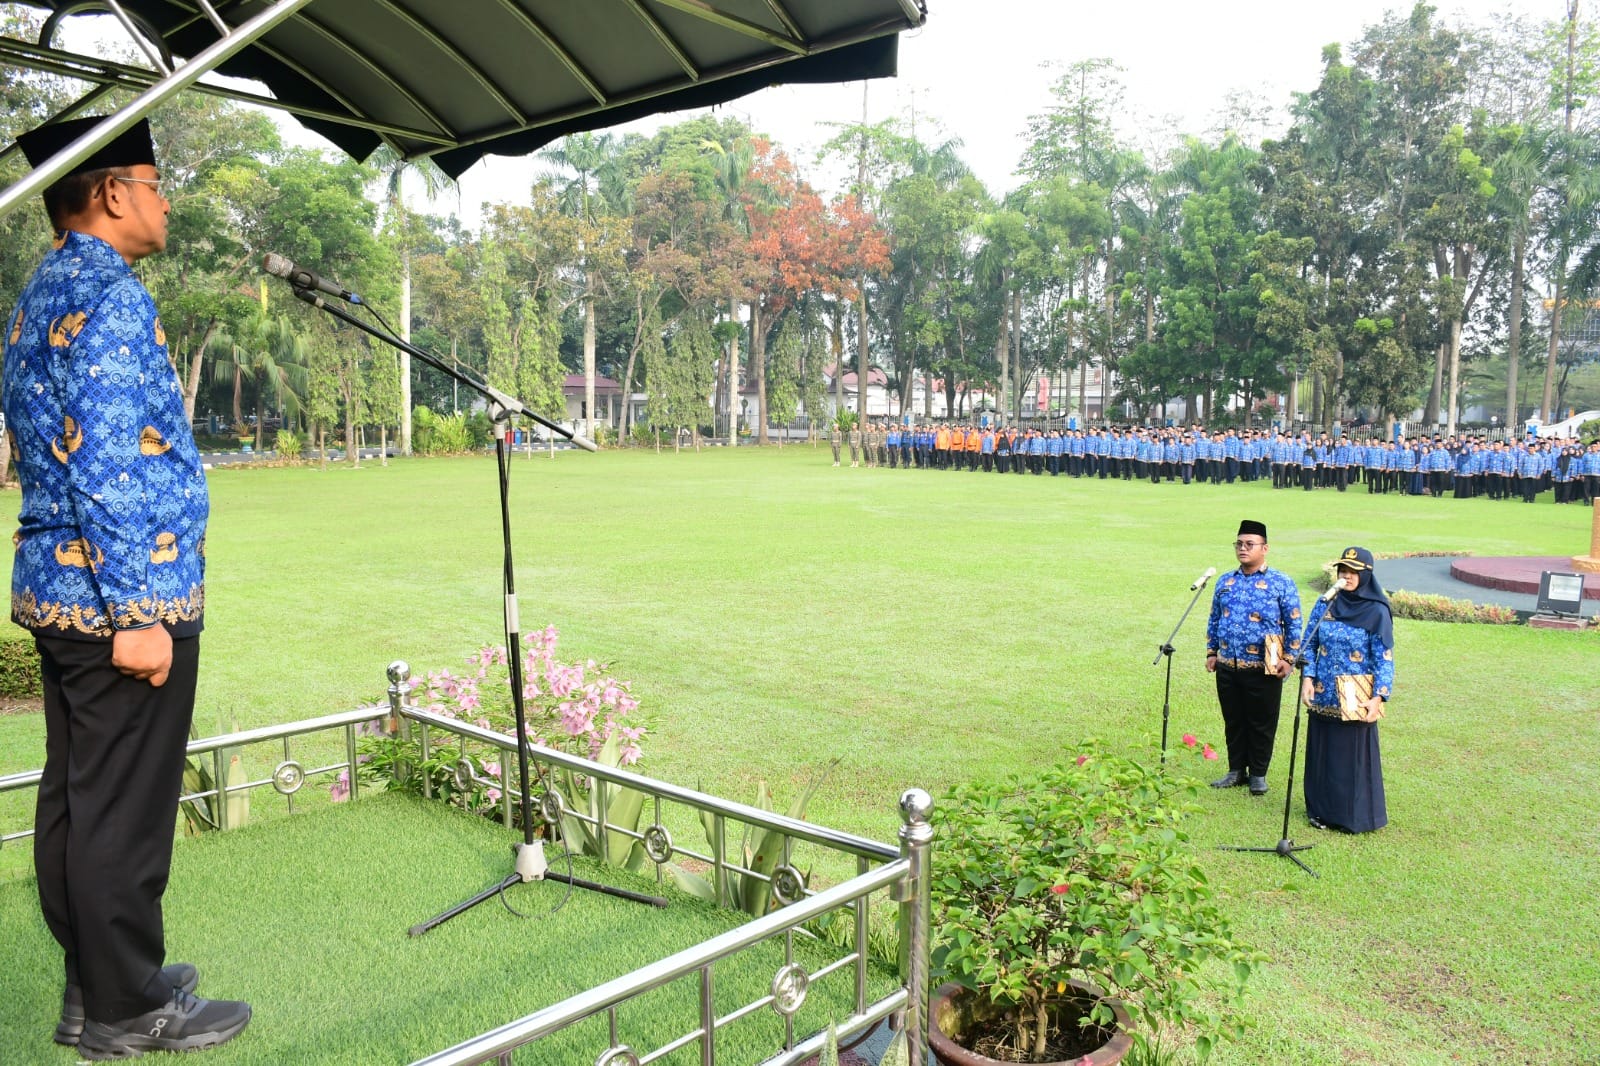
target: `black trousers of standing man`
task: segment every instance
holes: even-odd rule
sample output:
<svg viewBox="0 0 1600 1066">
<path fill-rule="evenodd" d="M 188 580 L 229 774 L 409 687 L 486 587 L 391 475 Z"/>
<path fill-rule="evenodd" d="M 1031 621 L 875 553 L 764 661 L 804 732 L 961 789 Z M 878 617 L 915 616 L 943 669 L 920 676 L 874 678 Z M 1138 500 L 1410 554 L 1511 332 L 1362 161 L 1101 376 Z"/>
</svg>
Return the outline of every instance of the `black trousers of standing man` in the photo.
<svg viewBox="0 0 1600 1066">
<path fill-rule="evenodd" d="M 114 1022 L 158 1008 L 173 997 L 161 976 L 165 948 L 161 902 L 170 872 L 177 809 L 197 679 L 199 637 L 174 639 L 172 671 L 162 688 L 125 675 L 111 665 L 111 640 L 76 640 L 39 636 L 46 726 L 46 761 L 38 788 L 34 857 L 41 907 L 46 924 L 65 953 L 65 981 L 83 988 L 86 1016 L 95 1021 Z"/>
<path fill-rule="evenodd" d="M 1271 760 L 1280 712 L 1283 679 L 1265 672 L 1261 667 L 1234 669 L 1219 663 L 1215 673 L 1218 697 L 1224 722 L 1229 769 L 1251 776 L 1266 777 Z"/>
</svg>

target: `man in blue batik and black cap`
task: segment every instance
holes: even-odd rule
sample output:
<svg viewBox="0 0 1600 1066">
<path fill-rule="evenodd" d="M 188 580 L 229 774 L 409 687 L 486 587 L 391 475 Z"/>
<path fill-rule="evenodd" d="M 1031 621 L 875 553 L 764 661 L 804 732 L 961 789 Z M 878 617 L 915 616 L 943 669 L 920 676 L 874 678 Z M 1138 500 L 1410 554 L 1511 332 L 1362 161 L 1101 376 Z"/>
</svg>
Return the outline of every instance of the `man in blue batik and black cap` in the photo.
<svg viewBox="0 0 1600 1066">
<path fill-rule="evenodd" d="M 132 265 L 166 247 L 168 210 L 148 125 L 141 121 L 100 148 L 43 192 L 56 238 L 7 321 L 2 402 L 22 490 L 12 578 L 12 620 L 32 633 L 41 656 L 47 760 L 38 786 L 34 859 L 43 917 L 64 952 L 64 1003 L 54 1038 L 89 1060 L 132 1058 L 151 1050 L 201 1050 L 242 1032 L 251 1017 L 248 1004 L 195 998 L 198 970 L 188 963 L 166 964 L 161 902 L 170 872 L 175 822 L 195 693 L 204 601 L 204 536 L 208 512 L 207 485 L 156 307 Z M 28 162 L 37 167 L 90 131 L 101 118 L 47 124 L 18 138 Z M 40 1058 L 8 1048 L 7 1061 Z"/>
<path fill-rule="evenodd" d="M 1267 567 L 1268 539 L 1265 524 L 1247 519 L 1241 523 L 1233 545 L 1240 567 L 1217 580 L 1207 627 L 1206 670 L 1214 673 L 1224 724 L 1230 771 L 1211 785 L 1217 789 L 1247 785 L 1252 796 L 1264 796 L 1268 789 L 1266 778 L 1272 754 L 1280 710 L 1283 679 L 1292 672 L 1299 644 L 1301 610 L 1297 586 L 1287 575 Z"/>
</svg>

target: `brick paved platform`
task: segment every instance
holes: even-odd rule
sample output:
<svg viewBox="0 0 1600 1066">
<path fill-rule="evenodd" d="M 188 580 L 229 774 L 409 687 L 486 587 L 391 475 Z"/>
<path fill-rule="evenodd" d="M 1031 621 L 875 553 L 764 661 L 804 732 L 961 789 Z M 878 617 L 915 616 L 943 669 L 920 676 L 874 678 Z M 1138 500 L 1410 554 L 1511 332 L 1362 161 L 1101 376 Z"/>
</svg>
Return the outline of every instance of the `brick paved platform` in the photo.
<svg viewBox="0 0 1600 1066">
<path fill-rule="evenodd" d="M 1539 557 L 1465 557 L 1453 560 L 1450 566 L 1451 577 L 1466 584 L 1506 592 L 1537 596 L 1543 571 L 1575 573 L 1570 556 L 1543 556 Z M 1600 601 L 1600 577 L 1587 576 L 1584 587 L 1584 599 Z"/>
</svg>

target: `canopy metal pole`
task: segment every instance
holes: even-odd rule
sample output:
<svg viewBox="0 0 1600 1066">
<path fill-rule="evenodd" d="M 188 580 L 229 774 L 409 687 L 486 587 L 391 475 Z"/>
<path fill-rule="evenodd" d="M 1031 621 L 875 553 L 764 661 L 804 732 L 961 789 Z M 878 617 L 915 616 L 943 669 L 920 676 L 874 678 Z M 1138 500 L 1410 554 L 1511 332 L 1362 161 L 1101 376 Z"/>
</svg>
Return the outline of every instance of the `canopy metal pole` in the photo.
<svg viewBox="0 0 1600 1066">
<path fill-rule="evenodd" d="M 82 161 L 126 130 L 165 100 L 186 88 L 308 4 L 312 0 L 278 0 L 262 12 L 243 23 L 158 82 L 54 157 L 0 194 L 0 219 L 26 199 L 40 193 Z"/>
</svg>

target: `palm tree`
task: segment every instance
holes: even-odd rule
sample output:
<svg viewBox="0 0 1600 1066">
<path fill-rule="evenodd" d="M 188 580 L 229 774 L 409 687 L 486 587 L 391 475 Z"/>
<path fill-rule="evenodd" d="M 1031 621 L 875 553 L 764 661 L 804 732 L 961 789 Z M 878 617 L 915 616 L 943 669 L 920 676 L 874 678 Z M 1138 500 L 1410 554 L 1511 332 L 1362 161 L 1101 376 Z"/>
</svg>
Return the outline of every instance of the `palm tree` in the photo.
<svg viewBox="0 0 1600 1066">
<path fill-rule="evenodd" d="M 212 377 L 217 382 L 231 381 L 233 390 L 233 419 L 236 427 L 243 424 L 243 399 L 246 383 L 251 387 L 255 406 L 255 449 L 262 450 L 265 416 L 268 402 L 288 416 L 303 410 L 308 377 L 305 345 L 285 316 L 271 314 L 268 309 L 266 285 L 262 283 L 259 310 L 231 332 L 218 332 L 212 336 L 207 349 L 212 356 Z"/>
<path fill-rule="evenodd" d="M 739 234 L 748 237 L 750 229 L 745 203 L 748 181 L 755 159 L 754 145 L 748 137 L 738 137 L 730 146 L 706 140 L 701 143 L 701 148 L 711 154 L 717 187 L 722 197 L 722 216 Z M 729 447 L 737 445 L 738 382 L 739 350 L 737 329 L 728 331 L 727 365 L 727 390 Z M 740 322 L 738 282 L 736 277 L 730 284 L 728 299 L 729 320 L 736 328 Z"/>
<path fill-rule="evenodd" d="M 382 144 L 368 161 L 379 170 L 384 184 L 384 203 L 387 208 L 389 222 L 398 236 L 402 265 L 400 324 L 401 339 L 410 342 L 411 262 L 411 242 L 406 224 L 406 210 L 402 194 L 403 179 L 408 172 L 422 179 L 424 193 L 430 201 L 445 188 L 455 184 L 430 158 L 405 159 L 388 144 Z M 401 389 L 400 406 L 400 450 L 405 456 L 412 453 L 410 354 L 400 350 L 399 369 Z"/>
<path fill-rule="evenodd" d="M 584 132 L 567 137 L 540 152 L 540 157 L 553 166 L 557 173 L 550 176 L 562 182 L 559 195 L 570 213 L 593 226 L 599 214 L 628 209 L 628 197 L 617 140 L 613 135 Z M 584 261 L 584 290 L 581 297 L 584 322 L 583 347 L 585 390 L 583 436 L 593 437 L 596 365 L 595 290 L 594 273 Z"/>
</svg>

